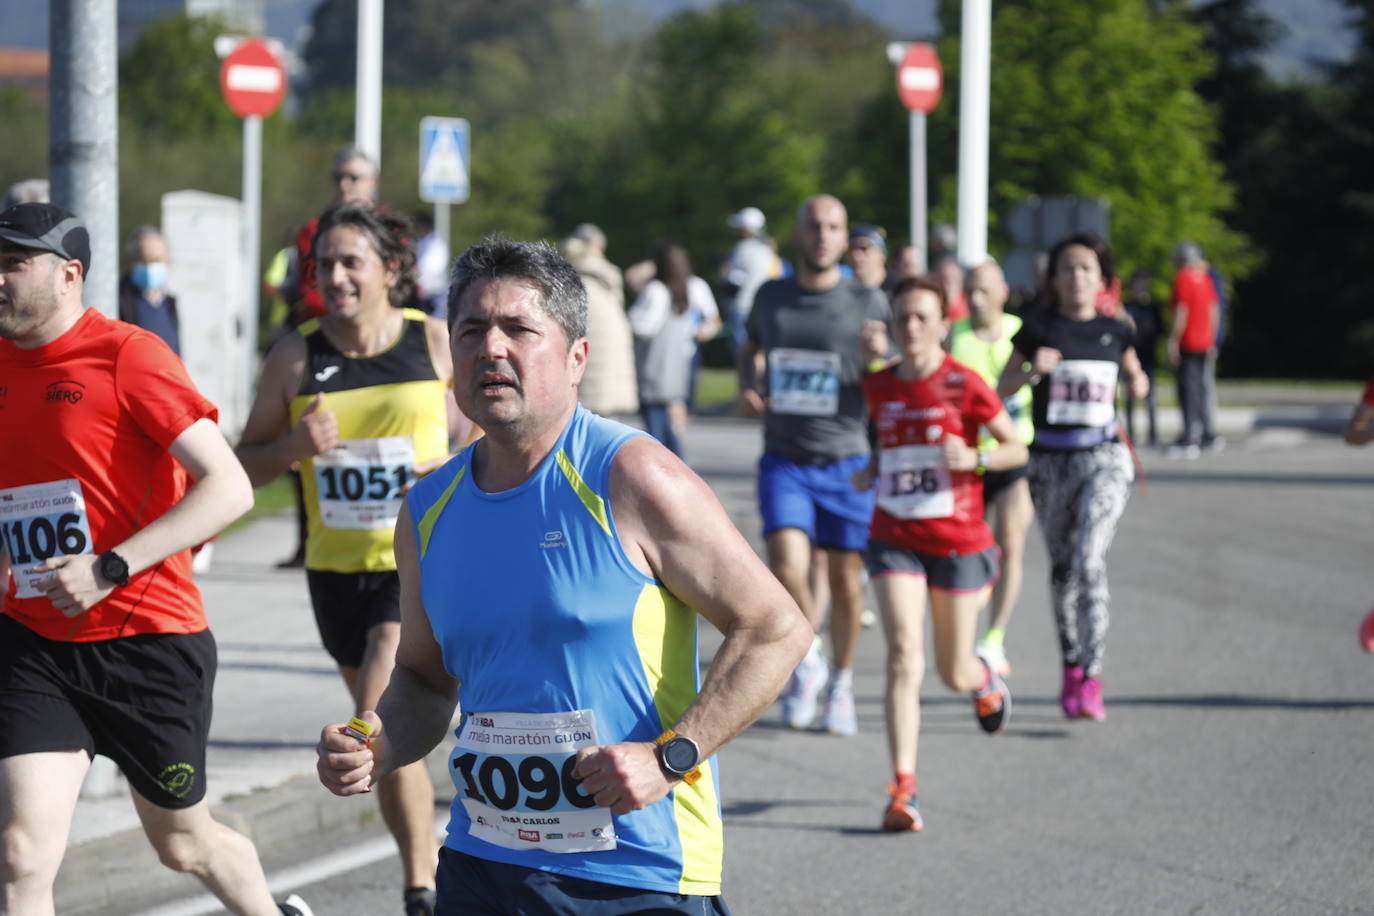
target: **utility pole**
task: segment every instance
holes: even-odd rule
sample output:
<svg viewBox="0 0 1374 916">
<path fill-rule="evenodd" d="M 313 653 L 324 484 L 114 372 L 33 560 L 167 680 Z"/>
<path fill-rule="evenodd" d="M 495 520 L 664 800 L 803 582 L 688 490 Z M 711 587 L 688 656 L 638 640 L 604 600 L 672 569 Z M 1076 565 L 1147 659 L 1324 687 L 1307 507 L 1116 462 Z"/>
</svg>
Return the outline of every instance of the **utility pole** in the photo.
<svg viewBox="0 0 1374 916">
<path fill-rule="evenodd" d="M 115 4 L 107 0 L 51 0 L 49 15 L 50 78 L 49 171 L 52 201 L 78 215 L 89 229 L 91 247 L 91 267 L 83 295 L 84 303 L 111 317 L 117 316 L 119 259 L 118 190 L 117 48 Z"/>
<path fill-rule="evenodd" d="M 381 84 L 383 12 L 383 0 L 357 0 L 356 73 L 355 108 L 355 134 L 354 145 L 370 155 L 380 170 L 381 156 Z"/>
<path fill-rule="evenodd" d="M 987 260 L 988 162 L 990 85 L 991 0 L 964 0 L 962 26 L 959 142 L 957 258 L 968 269 Z"/>
</svg>

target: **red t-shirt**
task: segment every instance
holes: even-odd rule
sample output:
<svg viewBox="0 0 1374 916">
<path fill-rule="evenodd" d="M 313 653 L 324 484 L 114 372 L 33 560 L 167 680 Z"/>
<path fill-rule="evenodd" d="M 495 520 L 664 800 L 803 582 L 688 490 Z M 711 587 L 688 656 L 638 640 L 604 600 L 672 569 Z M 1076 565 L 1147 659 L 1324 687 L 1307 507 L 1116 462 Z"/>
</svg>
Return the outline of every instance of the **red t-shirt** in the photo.
<svg viewBox="0 0 1374 916">
<path fill-rule="evenodd" d="M 1183 267 L 1176 273 L 1173 286 L 1173 303 L 1175 307 L 1184 306 L 1187 311 L 1186 322 L 1180 342 L 1180 350 L 1189 353 L 1205 353 L 1211 350 L 1215 341 L 1215 330 L 1213 326 L 1213 307 L 1218 301 L 1216 289 L 1208 273 L 1197 267 Z"/>
<path fill-rule="evenodd" d="M 1363 403 L 1374 409 L 1374 377 L 1371 378 L 1362 396 Z"/>
<path fill-rule="evenodd" d="M 202 417 L 217 421 L 217 409 L 194 388 L 180 359 L 157 336 L 88 308 L 69 331 L 47 346 L 26 350 L 0 338 L 0 525 L 11 566 L 2 611 L 47 639 L 84 642 L 149 633 L 195 633 L 208 627 L 200 594 L 191 577 L 190 551 L 185 549 L 135 576 L 85 614 L 68 620 L 41 593 L 33 592 L 23 571 L 56 554 L 102 553 L 161 516 L 184 496 L 189 477 L 167 449 L 185 430 Z"/>
<path fill-rule="evenodd" d="M 297 269 L 299 280 L 299 301 L 297 305 L 299 309 L 299 321 L 322 317 L 327 313 L 318 287 L 316 263 L 313 251 L 313 240 L 319 224 L 319 217 L 315 216 L 308 221 L 298 231 L 295 244 Z"/>
<path fill-rule="evenodd" d="M 924 553 L 940 555 L 961 555 L 981 552 L 994 546 L 994 537 L 984 518 L 982 478 L 974 471 L 950 471 L 944 464 L 940 445 L 950 432 L 961 437 L 969 445 L 976 448 L 980 426 L 990 422 L 1003 408 L 1001 400 L 977 373 L 947 355 L 939 368 L 928 378 L 911 381 L 899 380 L 895 367 L 867 376 L 862 385 L 878 437 L 879 457 L 878 505 L 872 521 L 870 538 Z"/>
<path fill-rule="evenodd" d="M 961 291 L 953 298 L 947 302 L 947 319 L 951 324 L 969 316 L 969 309 L 966 294 Z"/>
</svg>

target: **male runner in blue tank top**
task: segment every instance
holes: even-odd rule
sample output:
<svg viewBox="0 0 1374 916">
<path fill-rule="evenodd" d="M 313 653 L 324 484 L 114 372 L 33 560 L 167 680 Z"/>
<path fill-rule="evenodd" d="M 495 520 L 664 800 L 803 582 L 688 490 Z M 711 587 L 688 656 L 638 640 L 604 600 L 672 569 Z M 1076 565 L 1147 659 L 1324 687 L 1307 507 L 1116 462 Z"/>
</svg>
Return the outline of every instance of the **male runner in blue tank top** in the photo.
<svg viewBox="0 0 1374 916">
<path fill-rule="evenodd" d="M 439 914 L 554 912 L 605 914 L 652 912 L 726 913 L 719 891 L 723 860 L 719 789 L 713 754 L 766 709 L 811 641 L 811 630 L 795 603 L 754 554 L 705 483 L 657 441 L 579 407 L 576 392 L 587 360 L 585 291 L 575 271 L 549 245 L 495 239 L 468 250 L 455 267 L 449 313 L 458 405 L 487 435 L 412 488 L 395 530 L 403 625 L 394 674 L 374 713 L 366 712 L 374 737 L 365 747 L 340 724 L 325 727 L 319 746 L 321 781 L 339 796 L 366 792 L 376 778 L 423 756 L 440 741 L 459 702 L 464 715 L 450 769 L 457 791 L 438 873 Z M 696 613 L 727 634 L 704 680 L 698 685 Z"/>
</svg>

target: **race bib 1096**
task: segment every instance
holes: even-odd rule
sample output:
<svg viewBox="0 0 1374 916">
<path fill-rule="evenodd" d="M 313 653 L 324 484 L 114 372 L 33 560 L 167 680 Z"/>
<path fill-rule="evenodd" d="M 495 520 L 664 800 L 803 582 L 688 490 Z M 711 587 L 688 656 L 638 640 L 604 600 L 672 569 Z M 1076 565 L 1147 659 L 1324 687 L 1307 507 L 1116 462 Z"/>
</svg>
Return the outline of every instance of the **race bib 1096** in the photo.
<svg viewBox="0 0 1374 916">
<path fill-rule="evenodd" d="M 450 759 L 452 779 L 470 820 L 469 835 L 509 849 L 537 849 L 553 853 L 578 853 L 607 851 L 617 848 L 610 808 L 598 807 L 572 776 L 578 749 L 599 745 L 593 710 L 579 710 L 570 712 L 546 714 L 508 713 L 475 713 L 467 715 Z"/>
</svg>

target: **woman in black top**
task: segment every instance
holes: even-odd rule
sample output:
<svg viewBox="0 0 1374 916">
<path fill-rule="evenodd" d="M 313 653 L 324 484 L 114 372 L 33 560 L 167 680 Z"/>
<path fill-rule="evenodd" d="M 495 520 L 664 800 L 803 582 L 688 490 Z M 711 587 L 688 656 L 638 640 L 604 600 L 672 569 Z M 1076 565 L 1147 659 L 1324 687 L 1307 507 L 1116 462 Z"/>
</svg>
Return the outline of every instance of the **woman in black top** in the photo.
<svg viewBox="0 0 1374 916">
<path fill-rule="evenodd" d="M 1032 385 L 1032 412 L 1036 430 L 1031 449 L 1029 480 L 1032 498 L 1051 560 L 1051 600 L 1059 633 L 1064 670 L 1061 704 L 1067 718 L 1105 719 L 1101 674 L 1108 613 L 1106 555 L 1135 478 L 1131 458 L 1120 438 L 1115 403 L 1118 379 L 1128 382 L 1133 397 L 1144 398 L 1150 385 L 1136 354 L 1131 326 L 1096 312 L 1097 294 L 1114 279 L 1110 248 L 1091 233 L 1076 233 L 1061 240 L 1050 252 L 1050 307 L 1030 316 L 1013 339 L 1014 350 L 997 386 L 1004 397 L 1025 384 Z"/>
</svg>

